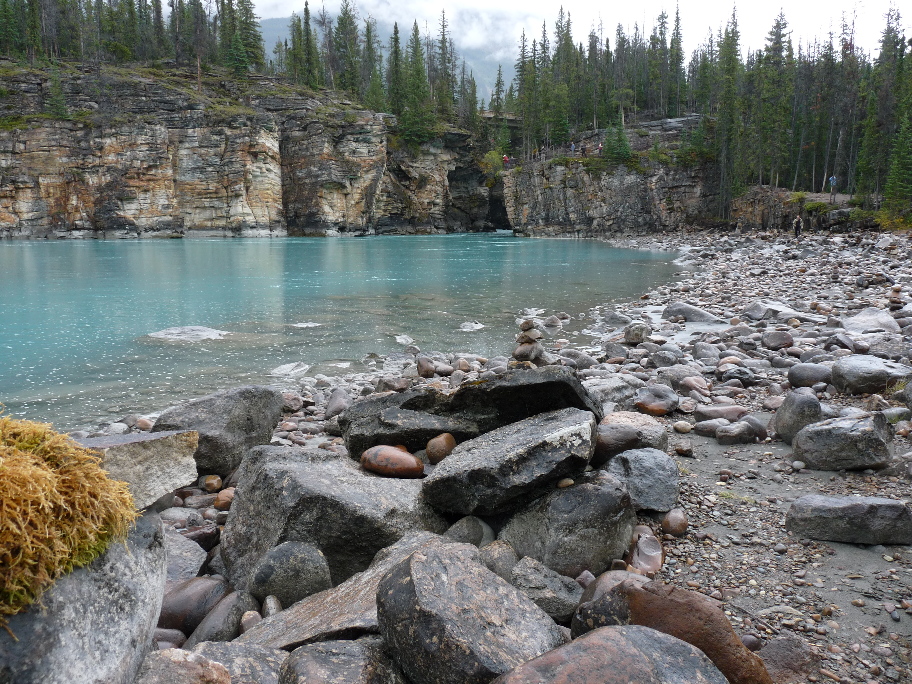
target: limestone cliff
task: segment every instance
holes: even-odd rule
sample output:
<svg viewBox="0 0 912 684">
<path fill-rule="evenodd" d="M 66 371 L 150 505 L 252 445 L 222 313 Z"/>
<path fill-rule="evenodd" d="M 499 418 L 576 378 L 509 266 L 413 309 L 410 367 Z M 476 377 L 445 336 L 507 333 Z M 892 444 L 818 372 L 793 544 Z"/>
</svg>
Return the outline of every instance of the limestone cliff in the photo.
<svg viewBox="0 0 912 684">
<path fill-rule="evenodd" d="M 364 111 L 334 93 L 311 93 L 259 76 L 241 85 L 208 73 L 198 90 L 195 74 L 171 70 L 70 69 L 61 73 L 58 86 L 48 71 L 27 70 L 0 63 L 0 237 L 66 237 L 160 235 L 323 235 L 344 233 L 469 231 L 491 229 L 487 218 L 488 192 L 467 135 L 454 130 L 417 150 L 406 150 L 396 136 L 393 116 Z M 65 104 L 68 117 L 46 115 L 57 88 Z"/>
<path fill-rule="evenodd" d="M 582 141 L 589 149 L 589 156 L 558 157 L 526 163 L 504 173 L 504 201 L 507 214 L 515 232 L 530 236 L 554 236 L 601 237 L 619 233 L 634 234 L 676 229 L 703 221 L 717 211 L 718 193 L 701 168 L 676 167 L 664 161 L 650 161 L 648 150 L 653 149 L 662 154 L 675 144 L 682 127 L 681 120 L 644 124 L 641 130 L 627 132 L 637 162 L 633 168 L 604 159 L 593 152 L 603 140 L 599 132 Z"/>
</svg>

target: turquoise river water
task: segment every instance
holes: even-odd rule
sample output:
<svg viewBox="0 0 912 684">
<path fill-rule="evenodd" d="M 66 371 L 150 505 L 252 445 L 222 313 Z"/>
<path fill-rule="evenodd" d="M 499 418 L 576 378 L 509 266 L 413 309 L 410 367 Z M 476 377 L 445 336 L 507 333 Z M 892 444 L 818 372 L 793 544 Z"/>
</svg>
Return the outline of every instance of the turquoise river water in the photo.
<svg viewBox="0 0 912 684">
<path fill-rule="evenodd" d="M 564 310 L 577 319 L 595 304 L 632 298 L 674 275 L 673 254 L 614 249 L 597 241 L 518 239 L 509 234 L 411 237 L 80 241 L 8 241 L 0 243 L 0 401 L 9 415 L 53 422 L 56 428 L 70 431 L 129 413 L 158 411 L 179 400 L 239 384 L 276 382 L 269 371 L 296 362 L 311 366 L 307 374 L 352 372 L 363 368 L 365 355 L 403 350 L 401 336 L 409 336 L 421 350 L 462 351 L 487 355 L 510 354 L 520 311 L 531 307 L 549 314 Z M 151 333 L 178 326 L 204 326 L 229 333 L 220 339 L 189 342 L 156 338 Z"/>
</svg>

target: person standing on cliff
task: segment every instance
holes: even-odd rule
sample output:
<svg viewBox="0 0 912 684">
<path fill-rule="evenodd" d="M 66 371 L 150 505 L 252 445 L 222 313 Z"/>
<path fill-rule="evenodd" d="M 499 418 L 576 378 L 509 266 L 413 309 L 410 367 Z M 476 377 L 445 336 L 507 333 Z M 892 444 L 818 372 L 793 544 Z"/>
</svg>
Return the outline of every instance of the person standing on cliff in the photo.
<svg viewBox="0 0 912 684">
<path fill-rule="evenodd" d="M 800 216 L 796 216 L 793 222 L 794 237 L 797 241 L 800 237 L 800 234 L 803 227 L 803 222 Z"/>
<path fill-rule="evenodd" d="M 570 150 L 571 152 L 571 156 L 575 156 L 576 149 L 575 142 L 571 142 Z"/>
<path fill-rule="evenodd" d="M 836 185 L 837 179 L 834 174 L 829 178 L 830 190 L 830 203 L 835 203 L 836 195 Z"/>
</svg>

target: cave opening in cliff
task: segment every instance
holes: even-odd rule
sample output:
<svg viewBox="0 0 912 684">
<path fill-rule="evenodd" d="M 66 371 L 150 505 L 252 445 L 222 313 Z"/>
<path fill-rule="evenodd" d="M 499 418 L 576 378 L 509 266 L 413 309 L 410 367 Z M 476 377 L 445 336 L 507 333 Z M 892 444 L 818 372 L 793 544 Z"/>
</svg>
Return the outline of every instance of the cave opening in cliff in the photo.
<svg viewBox="0 0 912 684">
<path fill-rule="evenodd" d="M 488 210 L 486 217 L 486 221 L 494 230 L 512 230 L 512 226 L 509 219 L 504 201 L 502 190 L 499 193 L 492 190 L 489 197 Z"/>
</svg>

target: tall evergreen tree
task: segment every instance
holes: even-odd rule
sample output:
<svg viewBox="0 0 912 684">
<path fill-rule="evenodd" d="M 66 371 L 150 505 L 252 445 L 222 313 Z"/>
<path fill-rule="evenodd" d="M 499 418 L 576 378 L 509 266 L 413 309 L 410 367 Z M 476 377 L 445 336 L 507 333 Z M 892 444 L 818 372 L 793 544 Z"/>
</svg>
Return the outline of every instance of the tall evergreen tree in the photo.
<svg viewBox="0 0 912 684">
<path fill-rule="evenodd" d="M 394 23 L 389 49 L 389 53 L 386 72 L 387 76 L 387 99 L 392 113 L 400 116 L 405 106 L 405 66 L 401 45 L 398 24 Z"/>
<path fill-rule="evenodd" d="M 416 20 L 407 47 L 407 57 L 404 106 L 400 121 L 400 131 L 403 138 L 410 143 L 417 144 L 429 140 L 433 132 L 434 117 L 429 85 L 426 73 L 425 55 L 418 26 Z"/>
</svg>

